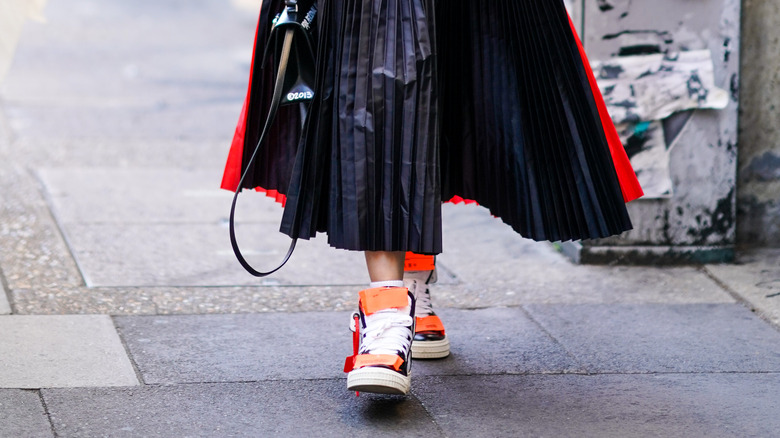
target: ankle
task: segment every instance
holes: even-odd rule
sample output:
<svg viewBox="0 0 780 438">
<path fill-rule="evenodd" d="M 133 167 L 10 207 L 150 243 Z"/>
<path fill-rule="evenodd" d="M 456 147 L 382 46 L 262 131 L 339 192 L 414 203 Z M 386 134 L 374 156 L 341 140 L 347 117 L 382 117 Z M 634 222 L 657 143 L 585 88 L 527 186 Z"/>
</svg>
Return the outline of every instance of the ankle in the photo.
<svg viewBox="0 0 780 438">
<path fill-rule="evenodd" d="M 374 281 L 370 282 L 370 288 L 379 288 L 386 287 L 391 288 L 400 287 L 404 287 L 404 281 L 399 279 L 399 280 Z"/>
</svg>

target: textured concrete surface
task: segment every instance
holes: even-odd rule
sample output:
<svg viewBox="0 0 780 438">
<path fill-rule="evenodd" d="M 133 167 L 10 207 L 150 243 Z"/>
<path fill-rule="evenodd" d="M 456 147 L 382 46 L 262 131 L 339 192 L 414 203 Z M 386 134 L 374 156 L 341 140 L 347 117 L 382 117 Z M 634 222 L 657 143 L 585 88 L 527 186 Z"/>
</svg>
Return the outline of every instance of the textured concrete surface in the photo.
<svg viewBox="0 0 780 438">
<path fill-rule="evenodd" d="M 53 437 L 54 435 L 46 413 L 44 409 L 40 395 L 37 391 L 10 389 L 0 389 L 0 436 L 5 437 Z"/>
<path fill-rule="evenodd" d="M 722 374 L 688 375 L 673 374 L 669 375 L 618 375 L 492 376 L 476 379 L 461 377 L 428 377 L 419 380 L 415 392 L 447 437 L 489 436 L 494 437 L 645 437 L 649 436 L 712 437 L 767 437 L 776 435 L 780 422 L 774 411 L 780 384 L 777 374 Z"/>
<path fill-rule="evenodd" d="M 80 387 L 85 386 L 129 386 L 138 384 L 134 370 L 109 317 L 104 315 L 67 316 L 0 316 L 0 388 Z"/>
<path fill-rule="evenodd" d="M 205 382 L 236 382 L 245 381 L 337 378 L 342 376 L 343 361 L 352 351 L 349 329 L 349 313 L 328 313 L 217 315 L 170 316 L 166 317 L 116 317 L 118 328 L 128 347 L 146 384 L 163 384 Z"/>
<path fill-rule="evenodd" d="M 443 436 L 420 402 L 413 398 L 403 398 L 362 396 L 358 398 L 343 390 L 343 382 L 339 380 L 321 380 L 317 381 L 300 381 L 224 384 L 206 384 L 171 386 L 151 386 L 129 389 L 88 389 L 44 390 L 43 397 L 51 414 L 53 426 L 59 436 L 101 436 L 124 437 L 151 436 L 205 436 L 214 437 L 237 436 L 309 436 L 338 437 L 369 434 L 373 436 Z"/>
<path fill-rule="evenodd" d="M 237 263 L 231 248 L 227 227 L 221 224 L 126 224 L 119 226 L 112 224 L 81 224 L 68 226 L 68 236 L 87 285 L 93 287 L 150 286 L 217 286 L 262 285 L 367 284 L 368 278 L 362 253 L 334 250 L 322 239 L 300 242 L 291 260 L 279 274 L 262 279 L 253 278 Z M 269 270 L 282 261 L 290 243 L 290 239 L 277 231 L 278 224 L 265 223 L 240 233 L 239 242 L 251 263 L 261 270 Z"/>
<path fill-rule="evenodd" d="M 146 384 L 167 384 L 201 382 L 225 382 L 327 378 L 340 378 L 345 357 L 351 354 L 351 339 L 348 328 L 350 313 L 308 313 L 233 315 L 200 315 L 165 317 L 116 317 L 119 330 Z M 485 374 L 556 373 L 581 371 L 575 359 L 518 308 L 499 308 L 478 310 L 443 309 L 440 314 L 448 328 L 452 346 L 452 355 L 444 360 L 415 362 L 414 375 L 472 375 Z"/>
<path fill-rule="evenodd" d="M 739 172 L 737 199 L 738 213 L 737 233 L 739 241 L 745 244 L 780 247 L 780 132 L 777 121 L 780 116 L 780 108 L 777 103 L 777 97 L 780 92 L 780 46 L 776 43 L 780 37 L 780 5 L 776 2 L 768 2 L 761 0 L 742 0 L 743 52 L 740 91 Z"/>
<path fill-rule="evenodd" d="M 737 264 L 729 264 L 707 265 L 706 270 L 723 285 L 730 290 L 763 317 L 780 328 L 780 249 L 753 249 L 740 254 Z"/>
<path fill-rule="evenodd" d="M 6 315 L 11 313 L 11 309 L 10 304 L 8 300 L 7 293 L 1 282 L 0 285 L 0 315 Z"/>
<path fill-rule="evenodd" d="M 469 306 L 464 300 L 471 300 L 471 306 L 488 305 L 517 305 L 532 302 L 679 302 L 733 302 L 733 298 L 723 291 L 699 268 L 685 267 L 574 266 L 549 244 L 519 239 L 511 229 L 489 214 L 485 209 L 471 205 L 445 205 L 443 209 L 444 239 L 445 251 L 437 260 L 457 277 L 459 284 L 437 288 L 437 297 L 442 305 L 462 307 Z"/>
<path fill-rule="evenodd" d="M 580 372 L 584 371 L 577 359 L 566 350 L 557 339 L 553 338 L 536 323 L 520 308 L 489 308 L 491 309 L 467 310 L 443 309 L 437 312 L 447 328 L 447 334 L 451 343 L 451 355 L 445 359 L 439 360 L 414 362 L 414 376 L 439 375 L 477 375 L 500 374 L 560 373 Z"/>
<path fill-rule="evenodd" d="M 607 373 L 616 372 L 640 373 L 725 372 L 780 372 L 780 333 L 755 317 L 750 311 L 739 305 L 701 304 L 675 305 L 626 305 L 615 304 L 609 305 L 527 305 L 528 313 L 536 320 L 591 372 Z"/>
<path fill-rule="evenodd" d="M 573 266 L 550 245 L 523 241 L 483 210 L 473 206 L 444 206 L 445 254 L 439 259 L 440 281 L 432 293 L 453 344 L 450 359 L 415 363 L 411 397 L 355 396 L 346 391 L 341 366 L 351 347 L 347 316 L 366 280 L 359 257 L 334 254 L 321 239 L 299 250 L 282 274 L 261 282 L 243 273 L 230 255 L 225 224 L 229 195 L 217 189 L 222 165 L 245 92 L 256 15 L 252 7 L 216 0 L 181 1 L 62 0 L 48 3 L 46 24 L 27 25 L 13 68 L 0 90 L 0 280 L 17 315 L 0 317 L 0 388 L 0 429 L 0 436 L 346 436 L 771 436 L 778 428 L 778 329 L 768 323 L 771 301 L 751 299 L 751 291 L 774 286 L 774 256 L 759 252 L 733 266 L 647 267 Z M 240 209 L 241 238 L 254 261 L 270 259 L 259 235 L 278 220 L 277 204 L 245 194 Z M 666 221 L 642 210 L 640 221 Z M 688 138 L 713 134 L 700 129 L 685 133 Z M 699 160 L 696 176 L 713 163 Z M 686 154 L 680 164 L 697 158 Z"/>
</svg>

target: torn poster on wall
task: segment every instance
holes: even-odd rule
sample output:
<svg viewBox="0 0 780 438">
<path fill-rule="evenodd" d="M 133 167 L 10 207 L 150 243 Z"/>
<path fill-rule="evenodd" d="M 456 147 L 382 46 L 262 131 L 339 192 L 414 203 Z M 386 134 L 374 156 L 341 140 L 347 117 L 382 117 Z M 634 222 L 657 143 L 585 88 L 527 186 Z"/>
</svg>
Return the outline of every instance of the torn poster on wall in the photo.
<svg viewBox="0 0 780 438">
<path fill-rule="evenodd" d="M 618 57 L 605 61 L 593 63 L 594 72 L 611 116 L 617 127 L 647 198 L 668 197 L 672 195 L 672 184 L 669 168 L 669 152 L 674 144 L 664 132 L 661 121 L 679 112 L 696 109 L 724 109 L 729 103 L 729 92 L 715 87 L 714 68 L 709 49 L 674 53 Z"/>
</svg>

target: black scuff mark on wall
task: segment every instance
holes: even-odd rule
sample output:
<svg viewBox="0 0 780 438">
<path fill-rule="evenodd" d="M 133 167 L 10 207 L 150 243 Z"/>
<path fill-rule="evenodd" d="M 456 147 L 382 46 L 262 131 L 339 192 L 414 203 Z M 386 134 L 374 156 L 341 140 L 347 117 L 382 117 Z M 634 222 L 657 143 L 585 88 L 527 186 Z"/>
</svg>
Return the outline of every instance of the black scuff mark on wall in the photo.
<svg viewBox="0 0 780 438">
<path fill-rule="evenodd" d="M 614 9 L 614 6 L 610 4 L 608 0 L 598 0 L 597 2 L 599 10 L 602 12 L 606 12 Z"/>
<path fill-rule="evenodd" d="M 623 118 L 624 122 L 629 123 L 637 123 L 641 122 L 641 117 L 637 114 L 632 112 L 631 110 L 637 108 L 636 100 L 625 100 L 618 102 L 611 102 L 612 106 L 623 108 L 626 110 L 625 116 Z"/>
<path fill-rule="evenodd" d="M 624 71 L 623 67 L 619 65 L 611 64 L 606 64 L 601 67 L 599 75 L 599 79 L 617 79 Z"/>
<path fill-rule="evenodd" d="M 730 59 L 731 52 L 730 47 L 731 38 L 727 36 L 724 40 L 723 46 L 725 50 L 724 51 L 724 62 L 728 63 Z"/>
<path fill-rule="evenodd" d="M 706 102 L 709 92 L 707 88 L 703 83 L 697 71 L 694 70 L 689 78 L 686 83 L 689 97 L 694 98 L 701 104 Z"/>
<path fill-rule="evenodd" d="M 767 238 L 771 239 L 772 231 L 767 234 L 767 229 L 777 228 L 773 223 L 773 218 L 778 217 L 780 205 L 772 201 L 759 201 L 754 195 L 748 196 L 741 196 L 738 202 L 738 216 L 739 220 L 738 233 L 738 241 L 747 243 L 767 245 L 773 243 L 767 240 Z"/>
<path fill-rule="evenodd" d="M 656 72 L 649 69 L 637 76 L 637 79 L 642 79 L 653 75 L 657 73 Z"/>
<path fill-rule="evenodd" d="M 746 182 L 751 181 L 763 182 L 780 181 L 780 156 L 776 155 L 772 151 L 768 151 L 763 154 L 752 159 L 749 164 L 741 173 L 741 177 L 740 179 Z"/>
<path fill-rule="evenodd" d="M 697 227 L 688 227 L 687 236 L 694 238 L 693 244 L 698 245 L 717 243 L 724 244 L 728 244 L 728 238 L 734 228 L 735 224 L 734 197 L 736 189 L 733 185 L 726 197 L 719 199 L 714 210 L 705 209 L 703 213 L 695 217 L 697 223 Z M 708 242 L 712 236 L 719 236 L 715 242 Z"/>
<path fill-rule="evenodd" d="M 674 40 L 670 32 L 666 31 L 654 30 L 625 30 L 612 34 L 607 34 L 602 37 L 603 40 L 609 40 L 616 39 L 624 35 L 634 35 L 649 34 L 653 34 L 657 36 L 662 39 L 665 44 L 672 44 Z"/>
<path fill-rule="evenodd" d="M 650 123 L 643 122 L 634 129 L 632 134 L 628 137 L 624 145 L 628 157 L 631 158 L 646 149 L 646 143 L 653 138 L 654 128 L 652 128 Z"/>
<path fill-rule="evenodd" d="M 739 98 L 739 81 L 738 76 L 735 72 L 731 77 L 730 82 L 730 93 L 732 101 L 737 102 L 738 102 Z"/>
<path fill-rule="evenodd" d="M 673 240 L 671 234 L 670 214 L 669 210 L 664 210 L 663 214 L 663 218 L 662 235 L 663 236 L 662 241 L 663 244 L 671 245 Z"/>
<path fill-rule="evenodd" d="M 733 157 L 737 157 L 737 151 L 735 142 L 729 141 L 727 143 L 726 149 L 729 154 Z"/>
<path fill-rule="evenodd" d="M 638 45 L 624 46 L 619 49 L 618 56 L 628 56 L 661 54 L 661 49 L 660 45 L 654 44 L 640 44 Z"/>
</svg>

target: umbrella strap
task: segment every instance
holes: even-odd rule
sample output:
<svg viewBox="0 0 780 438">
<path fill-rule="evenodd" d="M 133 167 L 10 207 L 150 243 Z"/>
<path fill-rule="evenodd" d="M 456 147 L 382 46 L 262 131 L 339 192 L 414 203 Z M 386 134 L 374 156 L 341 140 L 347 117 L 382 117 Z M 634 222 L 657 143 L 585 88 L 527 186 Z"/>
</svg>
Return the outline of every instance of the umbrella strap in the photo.
<svg viewBox="0 0 780 438">
<path fill-rule="evenodd" d="M 285 265 L 290 258 L 295 248 L 297 239 L 292 239 L 286 255 L 281 263 L 275 268 L 269 271 L 265 272 L 260 271 L 252 267 L 243 256 L 238 245 L 235 233 L 235 223 L 234 219 L 237 200 L 239 194 L 242 189 L 242 185 L 250 169 L 258 154 L 261 145 L 268 134 L 271 125 L 274 120 L 282 98 L 284 81 L 291 50 L 294 31 L 290 29 L 285 32 L 284 41 L 277 73 L 274 91 L 268 117 L 267 118 L 260 137 L 253 153 L 247 165 L 241 178 L 233 198 L 230 214 L 229 223 L 230 238 L 233 251 L 240 264 L 252 275 L 258 277 L 265 277 L 275 272 Z"/>
</svg>

